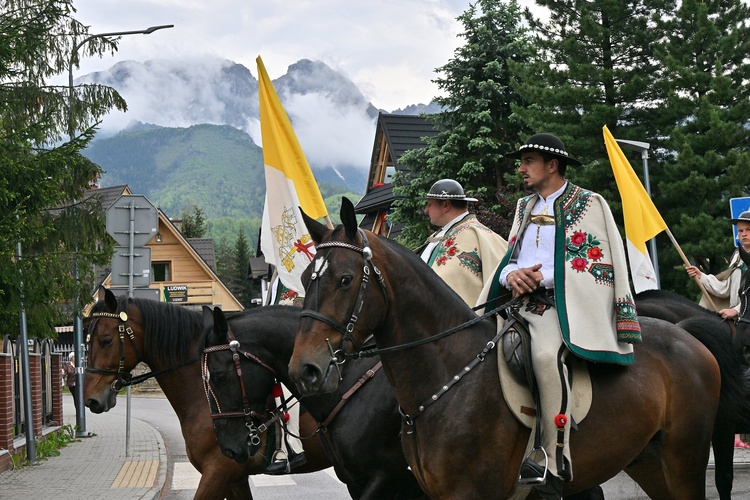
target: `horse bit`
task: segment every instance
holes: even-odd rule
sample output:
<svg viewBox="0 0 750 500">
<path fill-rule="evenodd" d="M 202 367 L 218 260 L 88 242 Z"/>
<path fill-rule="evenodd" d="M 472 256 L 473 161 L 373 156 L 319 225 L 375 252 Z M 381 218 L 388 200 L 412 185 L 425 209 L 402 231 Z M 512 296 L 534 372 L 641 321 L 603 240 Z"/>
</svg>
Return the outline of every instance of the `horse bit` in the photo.
<svg viewBox="0 0 750 500">
<path fill-rule="evenodd" d="M 281 411 L 273 411 L 273 415 L 270 419 L 258 426 L 254 424 L 254 418 L 259 420 L 264 418 L 265 413 L 261 414 L 255 411 L 251 410 L 242 374 L 240 354 L 258 364 L 276 377 L 276 372 L 252 353 L 240 350 L 240 343 L 229 328 L 226 335 L 230 343 L 204 348 L 201 367 L 204 390 L 210 407 L 212 398 L 219 412 L 210 412 L 211 419 L 244 418 L 248 433 L 250 445 L 258 446 L 261 442 L 260 435 L 267 430 L 269 426 L 281 417 Z M 222 412 L 221 406 L 217 397 L 210 384 L 210 373 L 208 369 L 208 354 L 227 350 L 231 351 L 236 373 L 240 384 L 243 403 L 243 411 Z"/>
<path fill-rule="evenodd" d="M 363 347 L 351 336 L 363 305 L 364 295 L 370 279 L 370 267 L 375 275 L 383 293 L 386 311 L 389 306 L 387 293 L 383 275 L 372 260 L 373 254 L 366 235 L 362 229 L 357 228 L 363 242 L 363 247 L 339 241 L 328 241 L 316 245 L 316 251 L 323 249 L 336 247 L 348 249 L 362 254 L 364 261 L 362 278 L 356 300 L 346 326 L 332 319 L 317 312 L 320 291 L 319 268 L 314 269 L 311 275 L 311 285 L 316 284 L 313 296 L 314 304 L 313 310 L 307 308 L 300 312 L 300 317 L 310 317 L 318 320 L 330 326 L 342 334 L 342 340 L 338 349 L 334 350 L 328 338 L 326 340 L 331 357 L 330 364 L 334 366 L 338 372 L 339 380 L 343 380 L 340 365 L 344 364 L 347 358 L 344 347 L 346 341 L 351 342 L 357 352 Z M 325 264 L 320 267 L 324 268 Z"/>
</svg>

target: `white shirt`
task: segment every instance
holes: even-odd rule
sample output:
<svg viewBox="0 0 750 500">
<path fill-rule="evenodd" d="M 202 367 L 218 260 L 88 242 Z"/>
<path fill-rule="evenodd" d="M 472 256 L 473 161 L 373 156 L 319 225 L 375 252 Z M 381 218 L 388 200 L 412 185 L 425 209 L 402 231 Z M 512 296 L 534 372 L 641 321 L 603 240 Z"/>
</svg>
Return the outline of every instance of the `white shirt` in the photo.
<svg viewBox="0 0 750 500">
<path fill-rule="evenodd" d="M 537 264 L 542 264 L 540 271 L 543 277 L 540 286 L 544 288 L 554 288 L 555 225 L 540 225 L 530 222 L 522 234 L 519 251 L 516 260 L 512 259 L 500 274 L 500 283 L 510 289 L 506 277 L 511 272 L 523 268 L 531 267 Z M 549 195 L 546 199 L 539 195 L 537 202 L 531 209 L 531 214 L 536 215 L 545 211 L 550 215 L 554 215 L 554 203 L 565 190 L 568 184 L 567 180 L 560 189 Z M 537 245 L 537 234 L 539 235 Z"/>
<path fill-rule="evenodd" d="M 465 211 L 444 226 L 437 232 L 430 236 L 430 243 L 428 243 L 421 254 L 421 259 L 428 264 L 434 248 L 440 243 L 440 239 L 450 228 L 461 220 L 467 215 L 468 211 Z"/>
</svg>

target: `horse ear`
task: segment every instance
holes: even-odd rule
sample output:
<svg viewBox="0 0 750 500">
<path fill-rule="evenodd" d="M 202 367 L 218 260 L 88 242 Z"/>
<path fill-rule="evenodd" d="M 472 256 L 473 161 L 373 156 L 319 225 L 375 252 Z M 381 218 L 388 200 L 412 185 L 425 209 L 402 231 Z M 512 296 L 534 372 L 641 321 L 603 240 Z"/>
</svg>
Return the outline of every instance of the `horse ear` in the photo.
<svg viewBox="0 0 750 500">
<path fill-rule="evenodd" d="M 228 324 L 225 316 L 223 312 L 220 307 L 215 307 L 213 311 L 214 321 L 214 331 L 217 331 L 221 333 L 224 340 L 226 343 L 226 335 L 228 331 Z"/>
<path fill-rule="evenodd" d="M 307 215 L 300 207 L 299 209 L 306 227 L 310 232 L 311 237 L 315 243 L 320 243 L 328 230 L 327 226 L 318 222 Z"/>
<path fill-rule="evenodd" d="M 116 312 L 118 308 L 117 299 L 112 291 L 103 287 L 100 287 L 99 294 L 99 300 L 104 300 L 106 305 L 107 310 L 111 312 Z M 101 295 L 103 289 L 104 296 L 102 299 Z"/>
<path fill-rule="evenodd" d="M 356 216 L 353 203 L 347 197 L 342 197 L 342 201 L 340 213 L 340 217 L 345 229 L 345 233 L 348 238 L 353 240 L 356 236 L 358 227 L 357 226 Z"/>
</svg>

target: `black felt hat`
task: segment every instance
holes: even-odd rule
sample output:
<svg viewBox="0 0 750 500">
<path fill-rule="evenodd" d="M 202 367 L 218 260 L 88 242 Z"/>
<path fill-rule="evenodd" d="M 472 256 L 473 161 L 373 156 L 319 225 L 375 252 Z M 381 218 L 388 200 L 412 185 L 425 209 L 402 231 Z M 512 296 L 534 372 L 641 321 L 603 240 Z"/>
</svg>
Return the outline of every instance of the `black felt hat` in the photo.
<svg viewBox="0 0 750 500">
<path fill-rule="evenodd" d="M 730 220 L 731 223 L 736 225 L 739 222 L 746 222 L 750 223 L 750 211 L 743 211 L 737 218 L 731 219 Z"/>
<path fill-rule="evenodd" d="M 442 179 L 435 182 L 430 189 L 425 198 L 431 199 L 475 202 L 479 201 L 475 198 L 467 197 L 461 184 L 452 179 Z"/>
<path fill-rule="evenodd" d="M 540 133 L 529 137 L 525 143 L 516 151 L 503 155 L 507 158 L 520 159 L 523 153 L 533 151 L 537 151 L 552 155 L 564 161 L 566 165 L 581 165 L 581 162 L 569 155 L 565 149 L 564 143 L 557 137 L 551 134 L 544 133 Z"/>
</svg>

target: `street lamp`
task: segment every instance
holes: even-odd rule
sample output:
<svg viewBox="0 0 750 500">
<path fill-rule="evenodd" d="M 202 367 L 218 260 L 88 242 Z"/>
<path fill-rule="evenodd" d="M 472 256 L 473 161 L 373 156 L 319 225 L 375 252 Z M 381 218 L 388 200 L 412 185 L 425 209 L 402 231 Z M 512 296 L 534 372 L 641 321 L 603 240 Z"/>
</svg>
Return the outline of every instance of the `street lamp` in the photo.
<svg viewBox="0 0 750 500">
<path fill-rule="evenodd" d="M 651 199 L 650 180 L 648 166 L 648 152 L 651 144 L 645 142 L 616 139 L 616 142 L 620 144 L 622 148 L 634 151 L 641 152 L 644 174 L 645 188 L 647 193 Z M 660 276 L 659 271 L 657 251 L 655 237 L 649 240 L 651 256 L 657 282 L 657 287 L 660 287 Z"/>
<path fill-rule="evenodd" d="M 79 304 L 77 298 L 74 302 L 74 324 L 75 377 L 75 390 L 77 394 L 76 417 L 77 437 L 87 437 L 83 396 L 83 380 L 84 368 L 82 346 L 83 346 L 82 321 Z M 68 130 L 71 142 L 75 136 L 74 103 L 73 66 L 78 60 L 78 50 L 84 45 L 93 39 L 115 37 L 138 34 L 147 35 L 161 29 L 174 28 L 174 24 L 153 26 L 142 30 L 137 30 L 101 33 L 88 36 L 78 43 L 74 43 L 70 56 L 68 67 L 69 78 L 68 83 L 69 96 L 68 107 Z M 73 266 L 74 277 L 77 283 L 79 278 L 77 261 L 74 257 Z M 74 253 L 77 254 L 77 246 Z"/>
</svg>

